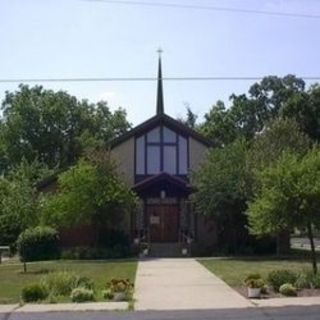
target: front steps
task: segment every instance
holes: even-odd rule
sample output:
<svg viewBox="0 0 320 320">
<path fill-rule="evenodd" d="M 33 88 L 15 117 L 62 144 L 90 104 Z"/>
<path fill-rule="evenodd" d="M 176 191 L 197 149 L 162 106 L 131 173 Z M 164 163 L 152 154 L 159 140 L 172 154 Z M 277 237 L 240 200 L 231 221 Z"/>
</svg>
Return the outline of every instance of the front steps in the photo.
<svg viewBox="0 0 320 320">
<path fill-rule="evenodd" d="M 179 243 L 151 243 L 149 252 L 148 256 L 151 257 L 183 257 L 181 244 Z"/>
</svg>

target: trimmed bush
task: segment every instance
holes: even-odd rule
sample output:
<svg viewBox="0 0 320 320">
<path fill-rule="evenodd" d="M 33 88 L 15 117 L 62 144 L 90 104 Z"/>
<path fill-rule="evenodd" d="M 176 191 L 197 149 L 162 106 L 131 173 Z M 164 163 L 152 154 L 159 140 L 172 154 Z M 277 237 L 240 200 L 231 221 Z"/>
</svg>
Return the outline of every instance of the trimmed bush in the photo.
<svg viewBox="0 0 320 320">
<path fill-rule="evenodd" d="M 286 283 L 295 284 L 295 283 L 297 279 L 297 274 L 290 270 L 282 269 L 284 270 L 275 270 L 270 272 L 267 279 L 268 283 L 272 286 L 275 291 L 278 292 L 281 285 Z"/>
<path fill-rule="evenodd" d="M 56 230 L 50 227 L 42 226 L 27 229 L 19 235 L 17 242 L 17 247 L 20 257 L 22 261 L 33 261 L 50 260 L 59 258 L 59 252 L 58 239 L 59 241 L 58 233 Z"/>
<path fill-rule="evenodd" d="M 47 288 L 43 285 L 42 284 L 34 283 L 35 284 L 30 284 L 25 286 L 22 290 L 21 295 L 22 300 L 25 302 L 35 302 L 44 300 L 48 297 L 49 293 Z"/>
<path fill-rule="evenodd" d="M 75 302 L 79 303 L 89 301 L 94 301 L 94 291 L 89 289 L 83 288 L 76 288 L 74 289 L 73 289 L 70 296 L 72 301 Z"/>
<path fill-rule="evenodd" d="M 280 286 L 279 291 L 282 295 L 287 296 L 297 296 L 297 289 L 290 283 L 285 283 Z"/>
</svg>

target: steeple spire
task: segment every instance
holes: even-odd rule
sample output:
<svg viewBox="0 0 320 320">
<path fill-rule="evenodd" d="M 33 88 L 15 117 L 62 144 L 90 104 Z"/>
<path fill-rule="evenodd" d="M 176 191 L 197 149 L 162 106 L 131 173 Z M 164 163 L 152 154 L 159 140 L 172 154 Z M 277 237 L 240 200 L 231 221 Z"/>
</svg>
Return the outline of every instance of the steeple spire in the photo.
<svg viewBox="0 0 320 320">
<path fill-rule="evenodd" d="M 164 114 L 164 107 L 163 88 L 162 70 L 161 59 L 162 50 L 160 47 L 157 52 L 158 52 L 159 56 L 158 65 L 158 73 L 157 88 L 157 92 L 156 111 L 157 115 Z"/>
</svg>

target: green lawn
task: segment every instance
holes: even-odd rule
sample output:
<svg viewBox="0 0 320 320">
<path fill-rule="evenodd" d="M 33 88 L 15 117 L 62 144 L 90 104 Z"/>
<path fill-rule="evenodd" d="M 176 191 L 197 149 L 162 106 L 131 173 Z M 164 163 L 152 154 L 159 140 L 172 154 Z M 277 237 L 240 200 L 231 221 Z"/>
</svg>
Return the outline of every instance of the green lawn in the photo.
<svg viewBox="0 0 320 320">
<path fill-rule="evenodd" d="M 199 259 L 198 261 L 202 264 L 209 270 L 219 277 L 231 286 L 236 287 L 242 286 L 244 280 L 249 273 L 259 273 L 264 278 L 266 278 L 269 272 L 276 269 L 289 269 L 297 272 L 307 270 L 311 270 L 311 265 L 310 261 L 303 257 L 293 257 L 286 258 L 266 257 L 245 257 L 227 258 Z"/>
<path fill-rule="evenodd" d="M 58 261 L 41 262 L 33 263 L 28 263 L 28 272 L 24 275 L 22 264 L 0 264 L 0 303 L 14 303 L 20 301 L 20 295 L 22 287 L 27 284 L 36 282 L 42 278 L 48 271 L 67 271 L 74 272 L 79 275 L 89 277 L 95 282 L 95 286 L 97 293 L 97 301 L 102 300 L 102 297 L 98 294 L 104 289 L 107 282 L 114 278 L 128 278 L 134 283 L 137 265 L 137 262 L 133 260 L 95 261 L 65 261 L 62 260 Z"/>
</svg>

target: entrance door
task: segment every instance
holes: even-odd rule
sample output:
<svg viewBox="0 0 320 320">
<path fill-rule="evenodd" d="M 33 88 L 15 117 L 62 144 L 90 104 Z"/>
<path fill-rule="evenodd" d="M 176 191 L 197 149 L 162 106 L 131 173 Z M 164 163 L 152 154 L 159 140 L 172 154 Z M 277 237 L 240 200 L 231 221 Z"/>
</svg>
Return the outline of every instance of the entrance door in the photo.
<svg viewBox="0 0 320 320">
<path fill-rule="evenodd" d="M 153 205 L 151 206 L 147 206 L 147 216 L 149 220 L 150 230 L 150 236 L 151 242 L 178 242 L 178 229 L 179 213 L 178 206 L 162 205 Z"/>
</svg>

